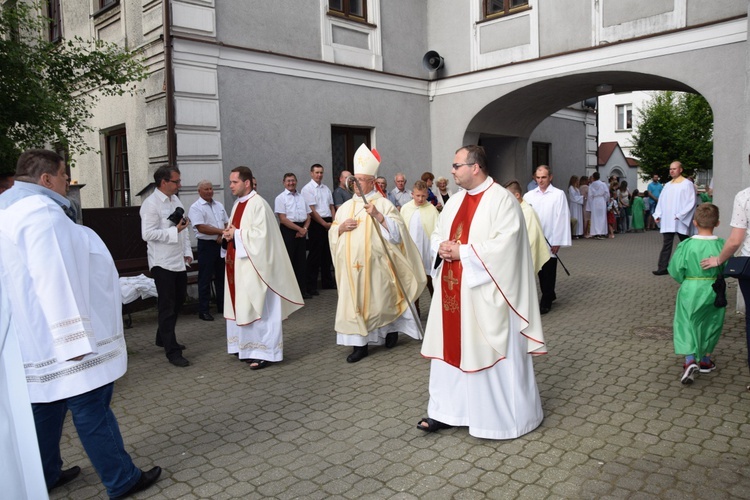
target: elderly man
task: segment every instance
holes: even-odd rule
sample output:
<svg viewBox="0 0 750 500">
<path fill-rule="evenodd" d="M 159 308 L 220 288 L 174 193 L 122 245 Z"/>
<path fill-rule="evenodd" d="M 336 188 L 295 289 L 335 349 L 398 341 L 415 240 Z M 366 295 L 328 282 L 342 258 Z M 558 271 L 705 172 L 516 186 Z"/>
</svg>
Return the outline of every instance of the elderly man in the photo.
<svg viewBox="0 0 750 500">
<path fill-rule="evenodd" d="M 329 187 L 322 183 L 324 168 L 319 164 L 313 164 L 310 169 L 311 180 L 302 188 L 301 193 L 311 210 L 311 220 L 308 237 L 308 251 L 306 267 L 307 281 L 307 292 L 312 295 L 319 295 L 318 288 L 318 276 L 321 276 L 321 285 L 323 289 L 332 289 L 336 287 L 332 272 L 332 263 L 327 233 L 331 226 L 335 211 L 332 193 Z"/>
<path fill-rule="evenodd" d="M 571 231 L 569 207 L 565 193 L 552 185 L 552 169 L 546 165 L 540 165 L 535 172 L 536 188 L 526 193 L 523 198 L 526 202 L 530 204 L 539 217 L 545 237 L 550 247 L 550 258 L 538 273 L 542 295 L 540 302 L 540 314 L 545 314 L 550 311 L 553 302 L 557 297 L 555 291 L 557 263 L 557 253 L 562 246 L 571 246 Z"/>
<path fill-rule="evenodd" d="M 296 189 L 297 179 L 295 173 L 285 173 L 283 179 L 284 191 L 277 196 L 274 203 L 274 211 L 279 219 L 281 234 L 299 287 L 302 292 L 302 299 L 309 299 L 313 297 L 307 292 L 306 251 L 306 240 L 311 221 L 310 217 L 311 209 L 303 197 Z"/>
<path fill-rule="evenodd" d="M 375 178 L 380 159 L 363 144 L 354 155 L 354 175 L 361 189 L 337 211 L 332 227 L 328 235 L 335 262 L 336 276 L 339 291 L 335 323 L 338 345 L 353 346 L 353 352 L 346 358 L 349 363 L 357 362 L 369 355 L 368 344 L 383 345 L 390 349 L 397 344 L 399 331 L 419 340 L 422 335 L 409 306 L 419 297 L 425 286 L 426 280 L 419 253 L 408 234 L 406 226 L 398 211 L 375 188 Z"/>
<path fill-rule="evenodd" d="M 670 163 L 669 174 L 672 180 L 666 184 L 661 192 L 653 215 L 654 219 L 660 226 L 660 231 L 663 237 L 663 245 L 659 257 L 657 270 L 651 272 L 658 276 L 668 274 L 668 267 L 673 247 L 673 242 L 676 234 L 681 242 L 688 237 L 696 205 L 695 185 L 682 175 L 683 169 L 679 161 Z"/>
<path fill-rule="evenodd" d="M 212 198 L 214 193 L 212 183 L 207 180 L 203 180 L 198 183 L 199 199 L 191 205 L 188 214 L 197 241 L 198 261 L 199 265 L 198 280 L 199 304 L 199 319 L 207 321 L 215 320 L 209 311 L 211 292 L 211 282 L 213 278 L 218 314 L 223 314 L 224 270 L 224 260 L 221 256 L 221 239 L 222 233 L 228 221 L 228 216 L 222 204 Z"/>
<path fill-rule="evenodd" d="M 436 284 L 421 354 L 430 360 L 428 417 L 421 420 L 417 426 L 420 430 L 431 432 L 454 426 L 468 426 L 471 436 L 488 439 L 513 439 L 529 432 L 539 426 L 543 418 L 541 402 L 535 379 L 531 355 L 546 353 L 537 301 L 532 259 L 523 214 L 512 194 L 488 177 L 485 149 L 470 144 L 457 150 L 452 168 L 456 185 L 462 188 L 443 209 L 432 237 L 434 262 L 432 274 Z"/>
<path fill-rule="evenodd" d="M 394 205 L 399 209 L 407 203 L 412 200 L 412 195 L 411 191 L 405 188 L 406 184 L 406 176 L 400 172 L 395 175 L 394 179 L 396 186 L 390 193 L 395 201 Z"/>
<path fill-rule="evenodd" d="M 178 317 L 187 292 L 187 267 L 192 261 L 192 251 L 188 233 L 184 231 L 188 226 L 189 220 L 183 216 L 184 208 L 177 195 L 182 182 L 179 168 L 171 166 L 161 166 L 154 173 L 156 189 L 143 203 L 140 209 L 142 237 L 147 243 L 148 264 L 157 290 L 158 325 L 155 344 L 163 348 L 170 363 L 179 367 L 187 367 L 191 363 L 181 355 L 186 346 L 178 343 L 175 330 Z"/>
<path fill-rule="evenodd" d="M 0 197 L 0 286 L 4 301 L 0 316 L 18 336 L 46 486 L 50 490 L 72 481 L 80 472 L 78 465 L 63 471 L 60 444 L 66 413 L 70 410 L 77 433 L 110 498 L 124 498 L 149 487 L 160 477 L 159 466 L 145 472 L 136 467 L 125 449 L 116 418 L 110 407 L 114 382 L 125 373 L 127 366 L 127 351 L 123 333 L 118 275 L 110 253 L 100 238 L 88 228 L 74 224 L 64 212 L 70 205 L 65 197 L 68 177 L 63 159 L 55 151 L 31 150 L 21 154 L 17 164 L 15 185 Z M 4 483 L 4 498 L 26 498 L 14 496 Z M 6 462 L 4 468 L 16 466 Z"/>
<path fill-rule="evenodd" d="M 229 226 L 224 230 L 223 237 L 227 242 L 226 264 L 225 317 L 227 321 L 228 352 L 247 362 L 252 370 L 262 369 L 283 359 L 282 321 L 304 305 L 273 211 L 266 201 L 252 189 L 252 172 L 247 166 L 232 168 L 229 179 L 230 190 L 237 199 L 232 209 Z"/>
<path fill-rule="evenodd" d="M 397 203 L 395 198 L 393 197 L 392 193 L 388 192 L 387 187 L 387 182 L 386 178 L 382 176 L 377 176 L 375 182 L 381 194 L 387 197 L 388 201 L 390 201 L 395 207 Z"/>
<path fill-rule="evenodd" d="M 347 180 L 352 174 L 348 170 L 343 170 L 339 177 L 339 184 L 333 192 L 333 196 L 334 206 L 337 211 L 342 204 L 352 198 L 352 194 L 347 188 Z"/>
</svg>

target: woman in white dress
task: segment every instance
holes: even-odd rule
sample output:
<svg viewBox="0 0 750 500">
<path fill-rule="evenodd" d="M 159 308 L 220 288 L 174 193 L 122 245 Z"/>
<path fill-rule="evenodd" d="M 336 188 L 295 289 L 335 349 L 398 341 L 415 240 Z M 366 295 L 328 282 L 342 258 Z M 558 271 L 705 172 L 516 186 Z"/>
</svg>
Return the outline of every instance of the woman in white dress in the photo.
<svg viewBox="0 0 750 500">
<path fill-rule="evenodd" d="M 571 219 L 572 238 L 577 239 L 583 235 L 583 208 L 584 198 L 579 189 L 579 177 L 574 175 L 570 179 L 568 189 L 568 200 Z"/>
</svg>

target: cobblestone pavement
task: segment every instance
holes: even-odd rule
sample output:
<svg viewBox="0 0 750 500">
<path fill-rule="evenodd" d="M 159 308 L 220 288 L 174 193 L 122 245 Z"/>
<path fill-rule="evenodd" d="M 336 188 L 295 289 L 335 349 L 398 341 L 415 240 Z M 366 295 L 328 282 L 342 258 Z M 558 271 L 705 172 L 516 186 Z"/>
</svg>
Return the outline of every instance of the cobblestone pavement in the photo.
<svg viewBox="0 0 750 500">
<path fill-rule="evenodd" d="M 130 354 L 129 373 L 117 382 L 113 404 L 128 449 L 139 467 L 163 466 L 161 481 L 136 498 L 215 499 L 242 498 L 446 498 L 469 499 L 492 498 L 750 498 L 750 394 L 744 388 L 750 381 L 745 359 L 744 318 L 729 308 L 723 336 L 716 351 L 717 372 L 697 376 L 693 386 L 680 385 L 681 361 L 672 351 L 671 326 L 676 284 L 669 276 L 653 277 L 661 241 L 659 233 L 617 235 L 615 240 L 579 240 L 560 254 L 571 276 L 558 267 L 558 299 L 543 320 L 550 354 L 534 359 L 545 415 L 542 427 L 512 442 L 473 439 L 464 427 L 426 434 L 416 429 L 416 422 L 427 413 L 428 362 L 419 356 L 419 343 L 402 336 L 396 349 L 371 348 L 369 357 L 354 365 L 344 362 L 350 348 L 336 346 L 333 325 L 336 291 L 325 290 L 285 322 L 285 361 L 256 372 L 225 352 L 224 322 L 202 322 L 194 314 L 180 317 L 177 334 L 192 365 L 186 369 L 173 367 L 153 344 L 156 323 L 154 310 L 134 314 L 134 327 L 126 332 Z M 84 471 L 78 479 L 53 494 L 51 498 L 105 498 L 104 490 L 67 419 L 63 441 L 64 466 L 81 465 Z M 728 299 L 734 305 L 737 283 L 731 280 Z M 421 296 L 422 310 L 428 309 L 429 295 Z"/>
</svg>

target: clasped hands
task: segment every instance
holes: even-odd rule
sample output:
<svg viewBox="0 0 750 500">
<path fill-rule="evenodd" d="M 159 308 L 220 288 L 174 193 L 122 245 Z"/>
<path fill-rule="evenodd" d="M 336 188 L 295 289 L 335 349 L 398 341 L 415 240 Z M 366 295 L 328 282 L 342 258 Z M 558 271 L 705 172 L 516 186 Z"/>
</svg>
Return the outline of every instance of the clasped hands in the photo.
<svg viewBox="0 0 750 500">
<path fill-rule="evenodd" d="M 460 246 L 461 244 L 457 241 L 445 241 L 440 244 L 438 250 L 438 255 L 445 261 L 450 262 L 456 260 L 460 260 Z"/>
<path fill-rule="evenodd" d="M 238 229 L 231 224 L 229 224 L 222 232 L 222 238 L 227 241 L 232 241 L 234 237 L 234 232 Z"/>
</svg>

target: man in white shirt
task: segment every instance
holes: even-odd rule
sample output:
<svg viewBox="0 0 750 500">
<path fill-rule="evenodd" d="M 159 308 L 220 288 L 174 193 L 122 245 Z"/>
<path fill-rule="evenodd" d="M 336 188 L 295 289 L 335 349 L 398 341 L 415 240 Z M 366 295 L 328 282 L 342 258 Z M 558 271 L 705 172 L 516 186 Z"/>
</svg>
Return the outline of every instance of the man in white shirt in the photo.
<svg viewBox="0 0 750 500">
<path fill-rule="evenodd" d="M 405 188 L 406 182 L 406 176 L 400 172 L 395 175 L 394 179 L 396 186 L 390 193 L 392 197 L 395 201 L 394 205 L 400 210 L 402 206 L 412 200 L 412 195 L 411 191 Z"/>
<path fill-rule="evenodd" d="M 545 314 L 550 311 L 553 301 L 557 299 L 555 291 L 557 263 L 557 253 L 562 246 L 571 246 L 571 229 L 569 209 L 565 193 L 551 184 L 553 176 L 551 168 L 546 165 L 539 165 L 535 171 L 535 179 L 537 183 L 537 187 L 526 193 L 523 198 L 526 202 L 530 204 L 539 217 L 545 237 L 550 247 L 550 259 L 542 267 L 538 274 L 542 296 L 540 300 L 540 313 Z"/>
<path fill-rule="evenodd" d="M 164 348 L 166 356 L 170 363 L 179 367 L 186 367 L 190 363 L 181 355 L 185 346 L 177 342 L 175 328 L 180 309 L 186 297 L 187 277 L 187 267 L 192 261 L 192 251 L 188 234 L 185 230 L 190 222 L 184 216 L 184 208 L 177 195 L 182 182 L 179 168 L 171 166 L 161 166 L 154 173 L 156 189 L 142 204 L 140 211 L 143 240 L 147 242 L 148 264 L 157 289 L 158 327 L 156 335 L 156 345 Z"/>
<path fill-rule="evenodd" d="M 307 276 L 307 292 L 312 295 L 318 295 L 318 276 L 321 276 L 321 285 L 323 289 L 335 289 L 336 285 L 332 273 L 332 259 L 327 234 L 332 222 L 335 211 L 331 189 L 322 182 L 324 170 L 320 164 L 315 164 L 310 167 L 311 181 L 301 189 L 301 193 L 311 210 L 311 220 L 308 237 Z"/>
<path fill-rule="evenodd" d="M 312 297 L 307 291 L 306 254 L 306 239 L 311 221 L 310 215 L 311 209 L 303 197 L 296 189 L 297 179 L 295 173 L 285 173 L 283 180 L 285 190 L 275 198 L 274 211 L 279 218 L 281 234 L 299 287 L 302 293 L 302 299 L 308 299 Z"/>
<path fill-rule="evenodd" d="M 223 313 L 224 271 L 225 262 L 221 255 L 221 245 L 222 233 L 228 221 L 228 216 L 222 204 L 213 199 L 213 184 L 207 180 L 203 180 L 198 183 L 199 199 L 191 205 L 188 213 L 197 241 L 197 247 L 199 268 L 198 277 L 199 305 L 199 318 L 206 321 L 214 321 L 213 317 L 209 311 L 211 292 L 211 282 L 213 277 L 218 315 Z"/>
<path fill-rule="evenodd" d="M 63 471 L 60 444 L 66 413 L 70 410 L 77 433 L 110 498 L 123 498 L 147 488 L 157 481 L 162 470 L 157 466 L 145 472 L 135 466 L 124 446 L 116 418 L 110 406 L 115 381 L 126 372 L 127 352 L 123 332 L 118 274 L 111 256 L 104 243 L 90 228 L 74 224 L 63 211 L 70 206 L 65 197 L 68 179 L 63 158 L 49 150 L 30 150 L 21 155 L 17 164 L 15 185 L 0 197 L 0 276 L 3 299 L 0 322 L 16 334 L 25 373 L 25 388 L 29 398 L 16 398 L 16 405 L 30 402 L 36 434 L 32 447 L 17 450 L 18 457 L 3 463 L 3 469 L 21 468 L 31 478 L 36 476 L 29 466 L 29 454 L 40 453 L 44 480 L 35 493 L 17 495 L 12 484 L 3 483 L 3 498 L 46 498 L 46 492 L 72 481 L 82 470 L 77 465 Z M 16 424 L 14 430 L 33 437 L 34 429 L 21 428 Z M 3 425 L 8 426 L 7 412 L 3 412 Z"/>
<path fill-rule="evenodd" d="M 682 164 L 678 161 L 670 163 L 669 174 L 672 180 L 663 187 L 653 214 L 654 219 L 660 226 L 660 231 L 663 237 L 663 244 L 659 257 L 657 270 L 651 272 L 655 275 L 668 275 L 667 269 L 671 256 L 675 234 L 681 242 L 688 237 L 696 205 L 695 185 L 682 176 Z"/>
</svg>

